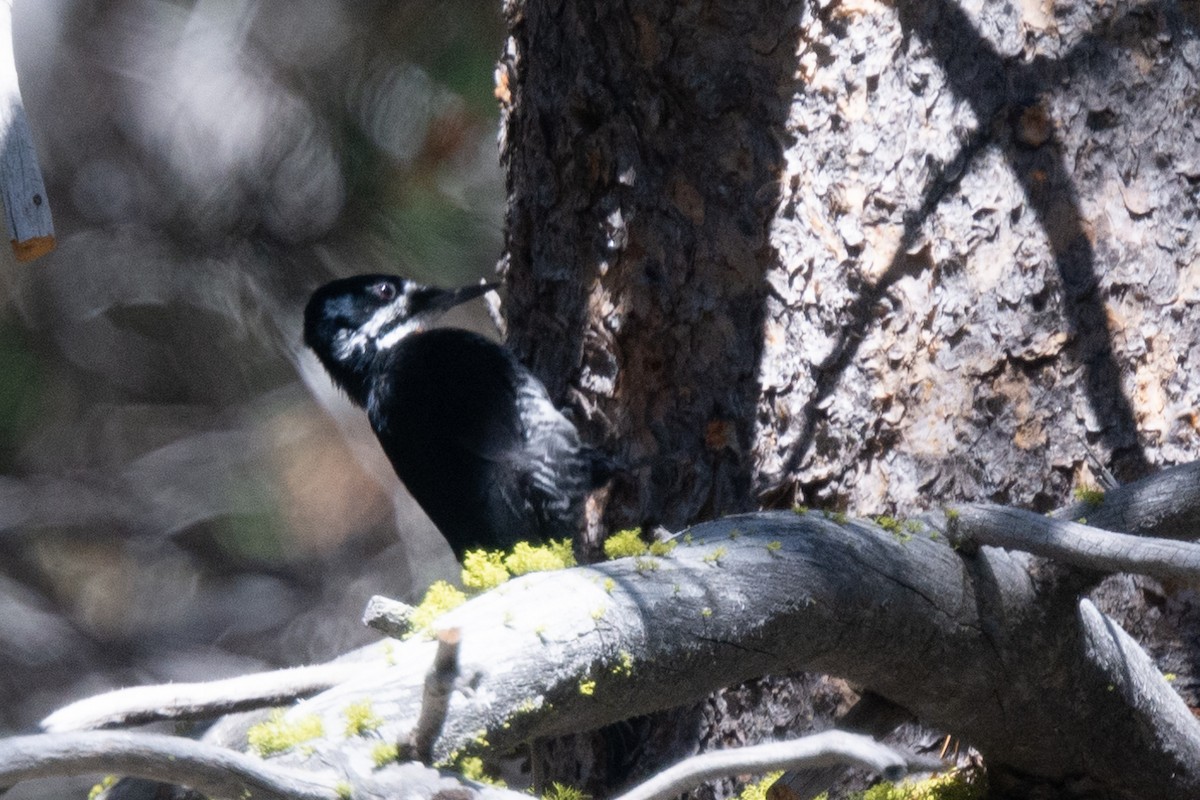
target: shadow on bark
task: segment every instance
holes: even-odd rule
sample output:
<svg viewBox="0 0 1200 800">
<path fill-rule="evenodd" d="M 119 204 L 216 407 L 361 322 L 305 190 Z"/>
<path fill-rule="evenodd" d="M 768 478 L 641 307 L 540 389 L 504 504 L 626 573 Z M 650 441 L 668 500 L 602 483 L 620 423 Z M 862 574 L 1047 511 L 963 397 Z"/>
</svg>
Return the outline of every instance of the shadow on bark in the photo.
<svg viewBox="0 0 1200 800">
<path fill-rule="evenodd" d="M 906 271 L 912 257 L 907 254 L 925 221 L 985 147 L 993 144 L 1002 150 L 1048 240 L 1063 288 L 1062 304 L 1075 360 L 1083 367 L 1088 403 L 1101 424 L 1100 439 L 1111 452 L 1120 478 L 1133 479 L 1149 473 L 1150 465 L 1138 437 L 1134 411 L 1120 384 L 1121 367 L 1113 354 L 1112 337 L 1098 283 L 1096 254 L 1085 231 L 1079 200 L 1059 143 L 1051 139 L 1037 147 L 1023 144 L 1013 132 L 1024 114 L 1039 114 L 1038 97 L 1055 89 L 1079 62 L 1114 44 L 1094 34 L 1086 37 L 1061 60 L 1039 58 L 1028 64 L 1003 59 L 978 31 L 960 7 L 948 0 L 901 4 L 899 18 L 907 35 L 915 35 L 927 42 L 956 95 L 970 104 L 980 125 L 955 157 L 927 184 L 921 206 L 906 219 L 902 243 L 888 269 L 878 281 L 865 285 L 853 307 L 843 336 L 827 360 L 817 367 L 817 390 L 805 406 L 805 426 L 786 462 L 784 475 L 794 471 L 813 440 L 821 403 L 835 391 L 844 372 L 854 358 L 871 322 L 871 309 Z M 1116 24 L 1136 15 L 1162 16 L 1174 27 L 1195 27 L 1194 22 L 1161 3 L 1155 9 L 1137 8 Z"/>
</svg>

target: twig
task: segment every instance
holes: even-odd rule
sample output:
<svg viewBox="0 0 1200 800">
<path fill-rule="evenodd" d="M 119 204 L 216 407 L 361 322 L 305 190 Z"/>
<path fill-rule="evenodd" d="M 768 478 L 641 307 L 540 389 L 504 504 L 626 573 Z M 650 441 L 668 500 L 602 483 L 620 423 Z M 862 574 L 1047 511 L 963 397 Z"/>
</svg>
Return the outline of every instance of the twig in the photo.
<svg viewBox="0 0 1200 800">
<path fill-rule="evenodd" d="M 1007 507 L 964 504 L 951 512 L 947 533 L 956 540 L 1026 552 L 1099 573 L 1126 572 L 1167 579 L 1186 580 L 1200 578 L 1200 545 L 1190 543 L 1105 531 L 1080 523 L 1050 518 L 1032 512 Z"/>
<path fill-rule="evenodd" d="M 205 795 L 216 797 L 252 797 L 282 800 L 337 800 L 336 783 L 332 775 L 283 768 L 228 749 L 178 737 L 147 733 L 94 731 L 24 736 L 0 739 L 0 785 L 9 786 L 21 781 L 53 776 L 78 775 L 99 772 L 114 773 L 192 787 Z"/>
<path fill-rule="evenodd" d="M 0 188 L 15 256 L 19 261 L 30 261 L 48 253 L 55 248 L 54 230 L 45 188 L 19 88 L 12 37 L 12 0 L 0 0 Z"/>
<path fill-rule="evenodd" d="M 433 665 L 426 677 L 420 713 L 415 727 L 410 738 L 416 759 L 427 765 L 433 763 L 433 746 L 441 732 L 448 710 L 450 697 L 459 674 L 458 657 L 461 634 L 459 629 L 451 628 L 438 632 L 438 645 Z"/>
<path fill-rule="evenodd" d="M 316 694 L 363 672 L 365 666 L 359 662 L 336 662 L 246 675 L 218 681 L 133 687 L 91 697 L 69 705 L 51 714 L 42 721 L 41 727 L 48 732 L 63 732 L 132 725 L 156 721 L 208 718 L 238 711 L 285 704 L 299 698 Z"/>
<path fill-rule="evenodd" d="M 706 753 L 684 760 L 621 796 L 616 800 L 668 800 L 708 780 L 739 774 L 760 774 L 782 769 L 793 770 L 822 767 L 836 764 L 860 767 L 880 774 L 888 780 L 897 780 L 912 770 L 935 770 L 942 765 L 937 760 L 908 755 L 878 743 L 869 737 L 838 731 L 827 731 L 796 740 Z"/>
<path fill-rule="evenodd" d="M 879 738 L 886 736 L 902 724 L 914 718 L 910 712 L 873 692 L 866 691 L 859 700 L 835 722 L 837 730 Z M 829 788 L 848 769 L 844 763 L 813 768 L 789 770 L 770 787 L 772 796 L 793 798 L 797 800 L 810 800 Z"/>
<path fill-rule="evenodd" d="M 1085 515 L 1090 526 L 1103 529 L 1170 539 L 1192 539 L 1200 528 L 1200 460 L 1171 467 L 1141 480 L 1106 491 L 1100 503 L 1080 501 L 1052 514 L 1056 519 L 1076 519 Z"/>
</svg>

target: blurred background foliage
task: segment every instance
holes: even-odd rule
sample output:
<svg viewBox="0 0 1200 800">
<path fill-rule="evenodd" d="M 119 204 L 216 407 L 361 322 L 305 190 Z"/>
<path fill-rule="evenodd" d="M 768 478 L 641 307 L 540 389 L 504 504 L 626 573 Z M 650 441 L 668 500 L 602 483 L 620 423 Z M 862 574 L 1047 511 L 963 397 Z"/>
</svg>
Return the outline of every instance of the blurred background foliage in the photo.
<svg viewBox="0 0 1200 800">
<path fill-rule="evenodd" d="M 359 412 L 340 397 L 300 342 L 301 310 L 312 288 L 338 275 L 384 270 L 452 286 L 492 274 L 500 251 L 503 184 L 497 161 L 493 67 L 504 38 L 498 3 L 455 0 L 435 4 L 370 0 L 40 0 L 16 3 L 15 36 L 20 78 L 60 238 L 56 252 L 28 266 L 0 258 L 0 733 L 31 730 L 42 716 L 65 702 L 115 686 L 203 679 L 330 657 L 372 637 L 357 621 L 369 594 L 413 598 L 433 579 L 456 574 L 450 550 L 403 493 Z M 484 326 L 479 308 L 462 310 L 455 324 Z"/>
</svg>

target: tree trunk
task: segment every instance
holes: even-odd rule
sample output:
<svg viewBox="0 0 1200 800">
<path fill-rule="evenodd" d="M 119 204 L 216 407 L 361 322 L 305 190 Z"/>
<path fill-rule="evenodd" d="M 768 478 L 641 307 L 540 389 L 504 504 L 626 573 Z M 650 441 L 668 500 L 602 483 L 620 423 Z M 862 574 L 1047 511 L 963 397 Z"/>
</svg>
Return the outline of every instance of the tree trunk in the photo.
<svg viewBox="0 0 1200 800">
<path fill-rule="evenodd" d="M 511 36 L 498 73 L 509 195 L 506 253 L 511 345 L 631 468 L 607 497 L 608 528 L 661 523 L 673 527 L 758 505 L 783 508 L 799 503 L 866 514 L 908 514 L 954 500 L 990 500 L 1044 511 L 1109 478 L 1129 480 L 1197 455 L 1199 346 L 1200 254 L 1194 233 L 1200 178 L 1193 108 L 1200 57 L 1196 10 L 1185 4 L 967 4 L 933 0 L 892 5 L 877 2 L 564 4 L 527 0 L 506 4 Z M 1110 583 L 1099 597 L 1132 619 L 1145 611 L 1140 595 L 1172 597 L 1172 589 Z M 1186 651 L 1160 643 L 1152 649 L 1172 665 L 1192 663 Z M 1191 667 L 1180 690 L 1195 704 Z"/>
</svg>

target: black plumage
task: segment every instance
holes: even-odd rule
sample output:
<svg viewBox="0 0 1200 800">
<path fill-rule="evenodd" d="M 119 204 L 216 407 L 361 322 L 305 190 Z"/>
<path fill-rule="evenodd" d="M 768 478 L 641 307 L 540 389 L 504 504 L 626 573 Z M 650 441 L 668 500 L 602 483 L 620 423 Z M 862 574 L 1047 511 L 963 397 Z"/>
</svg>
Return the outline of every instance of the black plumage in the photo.
<svg viewBox="0 0 1200 800">
<path fill-rule="evenodd" d="M 480 295 L 490 287 L 479 286 L 450 291 L 422 286 L 395 276 L 367 275 L 334 281 L 316 290 L 305 310 L 304 337 L 334 380 L 365 412 L 394 470 L 461 559 L 468 548 L 510 548 L 516 541 L 574 537 L 580 530 L 585 496 L 609 478 L 609 463 L 599 452 L 582 444 L 574 425 L 554 407 L 543 385 L 505 347 L 472 332 L 454 328 L 424 329 L 449 308 Z"/>
</svg>

